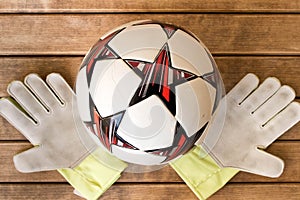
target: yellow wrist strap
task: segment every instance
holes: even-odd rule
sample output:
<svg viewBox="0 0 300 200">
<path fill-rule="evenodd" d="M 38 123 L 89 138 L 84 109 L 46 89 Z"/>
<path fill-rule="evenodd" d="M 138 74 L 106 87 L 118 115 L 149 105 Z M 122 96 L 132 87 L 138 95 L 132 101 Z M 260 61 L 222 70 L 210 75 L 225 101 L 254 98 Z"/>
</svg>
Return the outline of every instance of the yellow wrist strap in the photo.
<svg viewBox="0 0 300 200">
<path fill-rule="evenodd" d="M 197 146 L 179 159 L 170 164 L 172 167 L 192 190 L 198 198 L 202 200 L 206 199 L 225 185 L 238 171 L 237 169 L 227 168 L 220 168 L 210 156 L 199 146 Z M 122 171 L 126 168 L 126 164 L 121 161 L 112 161 L 118 163 L 118 168 L 116 169 L 111 168 L 100 162 L 95 158 L 95 154 L 91 154 L 81 163 L 73 169 L 62 169 L 58 170 L 73 187 L 85 198 L 89 200 L 98 199 L 120 176 Z M 206 155 L 201 158 L 200 155 Z M 112 158 L 112 160 L 116 158 Z"/>
<path fill-rule="evenodd" d="M 117 181 L 120 176 L 122 171 L 128 166 L 123 162 L 111 156 L 106 156 L 106 159 L 110 159 L 110 163 L 115 163 L 116 168 L 112 168 L 104 164 L 98 160 L 95 156 L 97 153 L 93 152 L 93 153 L 84 159 L 79 165 L 72 169 L 68 168 L 58 170 L 67 181 L 86 199 L 91 200 L 97 199 L 116 181 Z"/>
<path fill-rule="evenodd" d="M 199 146 L 196 146 L 186 154 L 180 158 L 170 164 L 172 167 L 185 182 L 199 199 L 202 200 L 206 199 L 217 191 L 221 188 L 235 175 L 240 171 L 232 168 L 220 168 L 214 160 Z M 202 157 L 199 155 L 206 155 Z"/>
</svg>

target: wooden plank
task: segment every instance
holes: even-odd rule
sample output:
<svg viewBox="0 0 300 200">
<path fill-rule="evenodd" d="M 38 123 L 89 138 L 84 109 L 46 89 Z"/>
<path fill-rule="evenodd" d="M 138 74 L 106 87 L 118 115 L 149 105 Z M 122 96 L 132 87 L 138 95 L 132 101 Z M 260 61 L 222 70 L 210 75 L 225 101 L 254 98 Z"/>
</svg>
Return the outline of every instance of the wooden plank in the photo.
<svg viewBox="0 0 300 200">
<path fill-rule="evenodd" d="M 267 151 L 280 157 L 285 161 L 286 167 L 284 172 L 282 176 L 275 179 L 267 178 L 246 173 L 240 172 L 237 176 L 232 179 L 232 182 L 293 182 L 300 182 L 300 170 L 299 166 L 300 160 L 300 142 L 275 142 Z M 4 143 L 0 143 L 1 153 L 1 158 L 0 167 L 1 169 L 0 182 L 66 182 L 56 171 L 49 172 L 29 173 L 30 174 L 19 173 L 14 167 L 12 159 L 14 155 L 26 149 L 30 148 L 31 144 L 23 142 L 15 143 L 14 142 L 8 143 Z M 138 182 L 142 183 L 153 182 L 160 182 L 181 183 L 182 181 L 171 167 L 168 166 L 160 170 L 148 173 L 123 173 L 122 176 L 118 182 L 123 182 L 127 183 Z"/>
<path fill-rule="evenodd" d="M 256 199 L 273 200 L 280 200 L 284 199 L 295 200 L 299 200 L 300 194 L 300 186 L 299 182 L 294 184 L 239 184 L 230 184 L 222 189 L 210 198 L 209 200 L 226 200 L 239 199 L 252 200 Z"/>
<path fill-rule="evenodd" d="M 190 189 L 184 184 L 115 184 L 103 194 L 100 200 L 109 200 L 113 199 L 126 200 L 128 199 L 133 200 L 140 200 L 141 198 L 149 200 L 155 200 L 159 199 L 163 200 L 176 199 L 197 199 Z M 293 183 L 291 184 L 229 184 L 227 185 L 211 197 L 209 198 L 212 200 L 221 200 L 244 199 L 254 199 L 277 200 L 287 199 L 292 200 L 298 200 L 300 195 L 300 183 Z M 0 200 L 39 199 L 41 198 L 46 199 L 66 200 L 67 199 L 81 199 L 73 195 L 71 187 L 65 184 L 0 184 Z"/>
<path fill-rule="evenodd" d="M 38 15 L 13 14 L 11 15 L 0 15 L 0 22 L 1 26 L 0 31 L 0 55 L 83 55 L 96 40 L 103 34 L 109 30 L 131 20 L 150 19 L 164 21 L 175 24 L 191 31 L 201 39 L 214 54 L 253 54 L 272 55 L 276 54 L 289 55 L 300 55 L 300 15 L 279 14 L 273 15 L 224 14 L 98 14 L 80 15 L 76 14 L 60 15 L 62 14 L 50 15 L 46 14 Z"/>
<path fill-rule="evenodd" d="M 118 0 L 114 1 L 96 0 L 87 0 L 83 1 L 77 0 L 66 1 L 52 0 L 45 1 L 39 0 L 40 1 L 32 0 L 0 0 L 0 12 L 4 13 L 43 12 L 47 13 L 54 12 L 72 13 L 73 12 L 125 12 L 220 12 L 224 13 L 229 12 L 283 12 L 300 12 L 300 1 L 298 0 L 293 1 L 279 0 L 270 1 L 266 0 L 213 0 L 215 1 L 203 0 L 198 1 L 192 0 L 175 0 L 171 1 L 165 0 L 156 1 L 138 0 L 140 1 L 132 0 L 124 0 L 122 1 Z"/>
<path fill-rule="evenodd" d="M 297 96 L 300 96 L 300 64 L 300 57 L 253 57 L 241 56 L 243 57 L 215 57 L 216 62 L 218 66 L 222 76 L 226 90 L 229 91 L 242 77 L 248 73 L 253 73 L 259 76 L 261 82 L 268 77 L 273 76 L 278 78 L 282 83 L 293 87 L 296 92 Z"/>
<path fill-rule="evenodd" d="M 61 200 L 78 200 L 83 199 L 73 194 L 73 187 L 67 184 L 59 184 L 55 183 L 57 184 L 0 184 L 0 199 L 3 200 L 18 200 L 35 199 L 54 200 L 52 199 Z"/>
<path fill-rule="evenodd" d="M 103 195 L 100 199 L 103 200 L 109 200 L 113 199 L 126 200 L 128 199 L 133 200 L 138 200 L 142 199 L 153 200 L 162 199 L 160 200 L 179 199 L 197 199 L 196 197 L 190 189 L 184 184 L 125 184 L 115 184 L 105 193 Z"/>
</svg>

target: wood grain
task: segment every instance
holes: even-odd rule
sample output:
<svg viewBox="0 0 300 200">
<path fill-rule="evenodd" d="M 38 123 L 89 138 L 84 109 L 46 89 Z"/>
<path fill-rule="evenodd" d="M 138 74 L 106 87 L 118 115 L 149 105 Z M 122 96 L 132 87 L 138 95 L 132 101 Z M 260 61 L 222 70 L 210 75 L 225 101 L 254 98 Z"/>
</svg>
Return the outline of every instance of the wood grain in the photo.
<svg viewBox="0 0 300 200">
<path fill-rule="evenodd" d="M 256 56 L 248 57 L 243 56 L 241 57 L 219 57 L 218 55 L 215 59 L 221 73 L 223 81 L 225 85 L 226 91 L 229 91 L 242 77 L 248 73 L 254 73 L 259 77 L 261 82 L 268 77 L 277 77 L 281 82 L 283 84 L 293 87 L 296 92 L 297 96 L 300 96 L 300 61 L 300 57 L 289 57 L 285 56 L 281 57 L 260 57 Z"/>
<path fill-rule="evenodd" d="M 300 161 L 300 142 L 275 142 L 267 151 L 282 158 L 285 162 L 286 166 L 285 170 L 281 177 L 275 179 L 258 176 L 242 172 L 240 172 L 237 176 L 233 178 L 231 182 L 247 183 L 248 182 L 300 182 L 300 168 L 298 164 Z M 0 178 L 0 182 L 66 182 L 56 171 L 48 172 L 30 173 L 28 174 L 20 173 L 14 168 L 12 159 L 14 155 L 31 147 L 30 143 L 21 142 L 23 143 L 4 143 L 0 143 L 1 155 L 1 161 L 0 165 L 1 171 Z M 181 183 L 182 181 L 171 167 L 166 167 L 160 170 L 148 173 L 123 173 L 122 176 L 118 182 L 131 183 L 137 182 L 142 183 L 152 183 L 150 182 L 161 183 L 165 182 L 174 183 Z"/>
<path fill-rule="evenodd" d="M 77 0 L 66 1 L 52 0 L 45 1 L 39 0 L 0 0 L 0 12 L 5 13 L 21 13 L 25 12 L 32 13 L 56 13 L 61 12 L 65 13 L 82 12 L 137 12 L 162 12 L 166 13 L 175 12 L 220 12 L 224 13 L 231 12 L 272 12 L 300 12 L 300 1 L 298 0 L 293 1 L 279 0 L 270 1 L 266 0 L 216 0 L 212 1 L 206 0 L 200 0 L 196 1 L 192 0 L 175 0 L 171 1 L 165 0 L 156 1 L 138 0 L 116 0 L 112 1 L 98 0 L 87 0 L 83 1 Z"/>
<path fill-rule="evenodd" d="M 143 19 L 150 19 L 172 23 L 189 30 L 198 36 L 205 43 L 212 53 L 226 55 L 236 54 L 240 55 L 248 54 L 271 55 L 300 55 L 300 15 L 280 14 L 273 15 L 223 14 L 91 14 L 87 15 L 69 14 L 68 15 L 58 14 L 52 15 L 46 14 L 40 15 L 12 14 L 10 15 L 0 15 L 0 55 L 83 55 L 96 40 L 103 34 L 109 30 L 126 22 Z"/>
<path fill-rule="evenodd" d="M 74 195 L 72 186 L 71 186 L 67 184 L 59 184 L 55 183 L 57 184 L 0 184 L 0 199 L 3 200 L 22 200 L 35 199 L 54 200 L 52 199 L 61 200 L 78 200 L 83 199 L 79 197 Z"/>
<path fill-rule="evenodd" d="M 109 200 L 113 199 L 126 200 L 128 199 L 133 200 L 137 200 L 144 199 L 151 200 L 190 199 L 197 199 L 190 189 L 184 184 L 114 184 L 99 200 Z M 291 183 L 289 184 L 228 184 L 222 189 L 210 198 L 212 200 L 223 200 L 242 199 L 254 199 L 277 200 L 287 199 L 292 200 L 298 200 L 300 195 L 300 183 Z M 0 192 L 1 194 L 0 199 L 3 200 L 38 199 L 42 198 L 47 200 L 58 199 L 56 200 L 81 199 L 72 194 L 72 189 L 69 185 L 63 184 L 26 184 L 22 185 L 18 184 L 0 184 Z"/>
<path fill-rule="evenodd" d="M 245 199 L 250 200 L 252 199 L 277 200 L 287 199 L 292 200 L 299 200 L 300 194 L 300 184 L 298 183 L 294 183 L 290 184 L 240 184 L 242 185 L 236 184 L 230 184 L 222 189 L 210 198 L 209 200 L 216 200 L 220 199 L 224 200 L 241 199 Z"/>
</svg>

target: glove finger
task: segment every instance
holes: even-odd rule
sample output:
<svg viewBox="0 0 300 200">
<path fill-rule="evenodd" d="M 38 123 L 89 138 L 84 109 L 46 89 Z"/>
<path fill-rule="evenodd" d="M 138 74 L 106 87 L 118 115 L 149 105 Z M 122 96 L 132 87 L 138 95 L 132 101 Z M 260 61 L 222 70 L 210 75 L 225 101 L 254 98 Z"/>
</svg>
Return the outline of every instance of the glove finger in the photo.
<svg viewBox="0 0 300 200">
<path fill-rule="evenodd" d="M 44 105 L 49 111 L 56 108 L 56 107 L 61 105 L 60 101 L 57 98 L 50 89 L 45 83 L 38 75 L 34 74 L 30 74 L 26 76 L 24 82 L 26 85 L 37 97 Z"/>
<path fill-rule="evenodd" d="M 262 150 L 256 149 L 250 153 L 248 158 L 244 159 L 244 164 L 243 162 L 240 166 L 242 171 L 244 171 L 264 176 L 269 177 L 275 178 L 280 176 L 282 174 L 284 167 L 284 161 L 279 158 Z"/>
<path fill-rule="evenodd" d="M 287 86 L 282 86 L 274 95 L 253 113 L 253 117 L 263 126 L 264 125 L 273 117 L 279 112 L 283 109 L 294 100 L 295 96 L 295 92 L 294 91 L 291 87 Z"/>
<path fill-rule="evenodd" d="M 296 102 L 292 102 L 292 103 L 288 105 L 285 109 L 278 114 L 265 125 L 263 129 L 266 130 L 261 136 L 262 137 L 260 143 L 262 145 L 265 147 L 269 146 L 270 144 L 284 133 L 293 126 L 300 121 L 300 103 Z"/>
<path fill-rule="evenodd" d="M 251 112 L 253 112 L 261 105 L 266 101 L 273 95 L 274 95 L 281 85 L 279 80 L 277 78 L 271 77 L 265 80 L 250 96 L 246 98 L 242 104 L 243 107 Z"/>
<path fill-rule="evenodd" d="M 253 74 L 249 73 L 242 79 L 241 79 L 239 83 L 235 85 L 233 89 L 229 92 L 227 96 L 235 100 L 236 103 L 238 104 L 242 103 L 245 98 L 254 90 L 256 89 L 259 83 L 259 80 L 257 76 Z"/>
<path fill-rule="evenodd" d="M 7 89 L 8 93 L 15 99 L 30 116 L 38 123 L 40 119 L 44 117 L 47 112 L 46 108 L 40 103 L 37 99 L 25 86 L 22 82 L 18 81 L 12 81 L 14 82 L 10 83 Z"/>
<path fill-rule="evenodd" d="M 29 173 L 33 172 L 46 171 L 55 170 L 59 168 L 64 168 L 61 166 L 56 166 L 57 162 L 54 162 L 56 161 L 51 159 L 57 159 L 54 157 L 49 156 L 44 152 L 42 147 L 34 147 L 30 149 L 14 156 L 13 158 L 14 164 L 17 170 L 23 173 Z"/>
<path fill-rule="evenodd" d="M 36 132 L 37 126 L 36 126 L 34 121 L 29 118 L 26 114 L 19 109 L 9 100 L 3 97 L 0 101 L 0 115 L 1 115 L 11 124 L 19 131 L 33 144 L 38 144 L 40 140 L 40 134 L 35 134 Z"/>
<path fill-rule="evenodd" d="M 73 91 L 68 84 L 60 74 L 56 73 L 52 73 L 47 76 L 46 81 L 51 88 L 60 99 L 63 102 L 71 102 L 74 94 Z"/>
</svg>

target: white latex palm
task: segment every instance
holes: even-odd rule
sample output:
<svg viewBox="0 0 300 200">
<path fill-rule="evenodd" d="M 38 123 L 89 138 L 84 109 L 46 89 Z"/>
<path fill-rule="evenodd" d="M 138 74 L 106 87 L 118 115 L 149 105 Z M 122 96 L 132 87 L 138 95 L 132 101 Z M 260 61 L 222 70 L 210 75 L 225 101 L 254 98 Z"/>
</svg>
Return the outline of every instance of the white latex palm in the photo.
<svg viewBox="0 0 300 200">
<path fill-rule="evenodd" d="M 71 168 L 77 165 L 91 152 L 95 149 L 96 145 L 94 141 L 89 137 L 83 136 L 86 132 L 78 114 L 75 111 L 73 106 L 76 100 L 74 92 L 59 74 L 53 73 L 47 76 L 47 85 L 37 74 L 31 74 L 26 77 L 24 83 L 17 81 L 12 82 L 8 87 L 8 92 L 18 103 L 22 108 L 16 105 L 10 100 L 3 98 L 0 101 L 0 114 L 5 118 L 25 136 L 35 147 L 14 156 L 14 162 L 17 169 L 22 172 L 29 172 L 51 170 L 63 168 Z M 84 134 L 79 137 L 78 133 Z"/>
<path fill-rule="evenodd" d="M 259 80 L 254 74 L 247 74 L 226 96 L 226 103 L 227 107 L 224 126 L 218 139 L 212 138 L 216 134 L 212 133 L 208 133 L 207 137 L 202 145 L 222 167 L 233 167 L 245 171 L 260 175 L 271 177 L 279 177 L 283 171 L 284 163 L 281 159 L 262 150 L 266 148 L 285 132 L 300 120 L 300 104 L 296 102 L 292 102 L 295 97 L 295 92 L 290 86 L 281 86 L 277 78 L 267 78 L 258 88 Z M 214 127 L 218 127 L 220 122 L 222 112 L 219 112 L 212 123 L 209 131 L 215 131 Z"/>
</svg>

